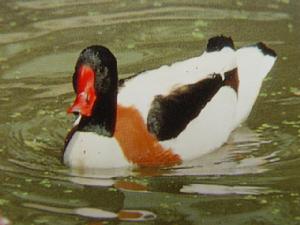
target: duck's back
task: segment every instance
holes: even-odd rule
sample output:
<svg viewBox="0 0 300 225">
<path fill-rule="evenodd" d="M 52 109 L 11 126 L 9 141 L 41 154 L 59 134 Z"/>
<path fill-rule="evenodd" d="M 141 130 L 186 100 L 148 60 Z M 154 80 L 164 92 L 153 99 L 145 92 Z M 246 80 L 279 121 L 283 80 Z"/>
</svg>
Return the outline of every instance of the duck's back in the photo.
<svg viewBox="0 0 300 225">
<path fill-rule="evenodd" d="M 145 121 L 146 121 L 152 102 L 156 96 L 161 95 L 166 96 L 172 94 L 173 91 L 183 86 L 196 83 L 215 74 L 222 74 L 236 67 L 236 57 L 235 52 L 232 48 L 224 46 L 223 50 L 211 52 L 205 52 L 200 56 L 169 65 L 165 65 L 157 69 L 146 71 L 135 76 L 131 79 L 126 80 L 123 87 L 120 88 L 118 96 L 118 103 L 124 106 L 134 106 L 140 111 Z"/>
<path fill-rule="evenodd" d="M 236 53 L 232 46 L 226 44 L 226 42 L 218 42 L 216 47 L 212 50 L 208 48 L 201 56 L 175 63 L 169 66 L 163 66 L 158 69 L 144 72 L 127 81 L 124 86 L 120 90 L 118 97 L 118 103 L 123 106 L 128 107 L 133 107 L 139 111 L 148 129 L 160 142 L 167 149 L 172 149 L 173 152 L 180 155 L 182 159 L 191 159 L 207 152 L 223 144 L 227 139 L 231 131 L 236 112 L 238 76 L 236 68 Z M 236 77 L 233 81 L 237 82 L 237 84 L 230 83 L 226 80 L 229 76 Z"/>
</svg>

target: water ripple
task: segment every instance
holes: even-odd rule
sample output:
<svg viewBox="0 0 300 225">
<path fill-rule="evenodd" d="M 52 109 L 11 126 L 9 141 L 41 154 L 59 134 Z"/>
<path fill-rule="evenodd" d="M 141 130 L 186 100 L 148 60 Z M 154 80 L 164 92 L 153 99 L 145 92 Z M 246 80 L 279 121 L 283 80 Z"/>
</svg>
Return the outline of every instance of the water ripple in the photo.
<svg viewBox="0 0 300 225">
<path fill-rule="evenodd" d="M 54 207 L 43 205 L 32 203 L 24 203 L 23 206 L 26 207 L 50 212 L 54 213 L 65 214 L 76 215 L 90 218 L 103 219 L 118 219 L 122 221 L 144 221 L 153 220 L 157 217 L 156 216 L 155 214 L 149 211 L 141 210 L 120 210 L 120 211 L 116 213 L 108 211 L 103 210 L 98 208 L 87 208 L 89 207 L 81 208 L 72 208 L 74 209 L 66 208 L 62 208 Z"/>
<path fill-rule="evenodd" d="M 29 24 L 29 26 L 39 30 L 33 32 L 9 33 L 0 34 L 0 44 L 10 43 L 39 37 L 55 31 L 67 30 L 76 28 L 109 25 L 138 22 L 169 20 L 193 20 L 197 19 L 210 20 L 237 19 L 243 20 L 264 21 L 268 21 L 289 20 L 290 18 L 289 14 L 283 12 L 261 11 L 253 11 L 226 9 L 219 9 L 199 7 L 191 7 L 172 6 L 166 7 L 152 9 L 138 10 L 132 11 L 98 15 L 77 16 L 57 19 L 53 19 L 36 22 Z"/>
<path fill-rule="evenodd" d="M 206 195 L 233 195 L 231 194 L 240 195 L 258 195 L 263 194 L 272 193 L 272 191 L 265 187 L 245 186 L 230 186 L 222 185 L 202 184 L 190 184 L 182 187 L 180 191 L 184 193 L 194 193 Z"/>
<path fill-rule="evenodd" d="M 63 0 L 57 0 L 47 1 L 33 0 L 31 1 L 22 2 L 18 2 L 17 1 L 16 6 L 27 8 L 36 9 L 49 9 L 62 7 L 73 6 L 87 5 L 97 4 L 102 3 L 100 4 L 113 2 L 113 0 L 87 0 L 83 1 Z"/>
</svg>

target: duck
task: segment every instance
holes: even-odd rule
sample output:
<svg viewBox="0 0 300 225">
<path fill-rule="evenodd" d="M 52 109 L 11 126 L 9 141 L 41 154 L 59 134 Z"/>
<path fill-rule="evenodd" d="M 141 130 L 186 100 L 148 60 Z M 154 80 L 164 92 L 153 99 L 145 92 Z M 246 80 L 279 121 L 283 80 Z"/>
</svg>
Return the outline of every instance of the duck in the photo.
<svg viewBox="0 0 300 225">
<path fill-rule="evenodd" d="M 81 51 L 75 66 L 75 71 L 72 77 L 73 86 L 76 97 L 74 103 L 68 108 L 67 112 L 75 115 L 76 119 L 66 138 L 63 153 L 63 162 L 67 167 L 85 169 L 135 167 L 166 167 L 179 165 L 186 161 L 194 159 L 212 151 L 226 143 L 232 131 L 247 119 L 255 102 L 264 79 L 275 63 L 277 56 L 275 51 L 262 42 L 240 48 L 236 50 L 232 38 L 220 35 L 209 39 L 204 52 L 198 56 L 168 65 L 163 65 L 156 69 L 145 71 L 126 79 L 118 79 L 117 59 L 107 47 L 100 45 L 92 45 Z"/>
</svg>

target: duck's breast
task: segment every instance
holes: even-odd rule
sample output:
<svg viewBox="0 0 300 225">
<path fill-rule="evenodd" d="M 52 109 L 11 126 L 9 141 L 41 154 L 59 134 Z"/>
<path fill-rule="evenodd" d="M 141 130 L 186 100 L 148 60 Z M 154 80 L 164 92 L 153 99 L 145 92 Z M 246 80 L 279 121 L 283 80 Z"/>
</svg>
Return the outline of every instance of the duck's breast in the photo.
<svg viewBox="0 0 300 225">
<path fill-rule="evenodd" d="M 93 132 L 84 132 L 76 131 L 72 136 L 68 144 L 65 149 L 64 156 L 64 163 L 68 166 L 75 168 L 112 168 L 125 167 L 130 165 L 123 153 L 121 148 L 119 144 L 115 138 L 101 136 Z"/>
</svg>

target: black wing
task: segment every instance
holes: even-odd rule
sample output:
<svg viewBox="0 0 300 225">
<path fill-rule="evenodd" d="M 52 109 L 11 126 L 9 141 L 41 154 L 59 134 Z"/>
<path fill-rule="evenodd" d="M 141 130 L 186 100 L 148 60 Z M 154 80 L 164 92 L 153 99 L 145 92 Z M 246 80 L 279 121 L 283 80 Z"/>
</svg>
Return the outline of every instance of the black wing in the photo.
<svg viewBox="0 0 300 225">
<path fill-rule="evenodd" d="M 221 74 L 214 74 L 207 78 L 193 84 L 185 85 L 178 88 L 168 95 L 164 96 L 160 95 L 156 96 L 152 103 L 147 119 L 148 130 L 153 134 L 161 141 L 177 137 L 186 127 L 190 121 L 197 117 L 201 111 L 223 85 L 232 87 L 236 92 L 238 85 L 237 69 L 234 69 L 225 73 L 225 80 L 222 80 Z"/>
</svg>

